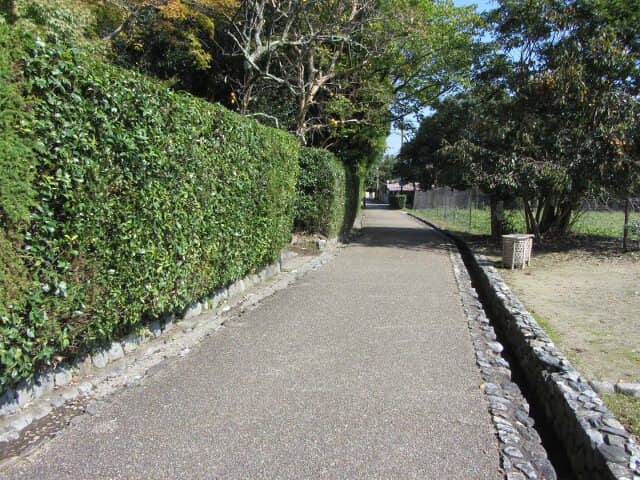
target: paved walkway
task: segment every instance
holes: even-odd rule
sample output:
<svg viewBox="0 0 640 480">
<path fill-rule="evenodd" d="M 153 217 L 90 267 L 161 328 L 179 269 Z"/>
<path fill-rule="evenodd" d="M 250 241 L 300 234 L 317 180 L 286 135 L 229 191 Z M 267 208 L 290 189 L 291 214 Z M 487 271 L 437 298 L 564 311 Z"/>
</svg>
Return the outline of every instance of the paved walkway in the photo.
<svg viewBox="0 0 640 480">
<path fill-rule="evenodd" d="M 479 387 L 481 381 L 451 267 L 445 239 L 398 211 L 366 209 L 366 234 L 325 267 L 311 273 L 206 340 L 185 357 L 169 361 L 163 370 L 120 395 L 94 416 L 84 416 L 35 453 L 0 474 L 4 479 L 341 479 L 500 479 L 498 449 L 486 404 Z"/>
</svg>

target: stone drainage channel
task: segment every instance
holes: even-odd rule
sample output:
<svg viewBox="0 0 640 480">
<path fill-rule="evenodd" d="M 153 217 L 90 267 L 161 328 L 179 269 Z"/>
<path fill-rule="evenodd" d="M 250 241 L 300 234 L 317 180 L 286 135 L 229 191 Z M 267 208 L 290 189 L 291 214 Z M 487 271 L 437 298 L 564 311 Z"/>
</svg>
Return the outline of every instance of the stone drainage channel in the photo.
<svg viewBox="0 0 640 480">
<path fill-rule="evenodd" d="M 451 247 L 450 254 L 482 377 L 484 390 L 500 444 L 502 467 L 507 480 L 571 480 L 575 479 L 602 480 L 640 480 L 640 449 L 589 384 L 573 367 L 505 284 L 498 272 L 486 258 L 474 255 L 466 244 L 431 222 L 411 214 L 415 219 L 439 230 L 453 241 L 458 248 Z"/>
<path fill-rule="evenodd" d="M 572 480 L 577 477 L 571 475 L 566 463 L 552 463 L 546 450 L 552 450 L 539 433 L 540 423 L 534 420 L 529 404 L 516 381 L 511 364 L 505 359 L 506 353 L 502 342 L 484 311 L 481 301 L 459 251 L 452 247 L 449 251 L 476 355 L 476 359 L 484 382 L 481 387 L 485 394 L 496 431 L 500 447 L 501 465 L 507 480 L 543 479 L 548 480 Z"/>
</svg>

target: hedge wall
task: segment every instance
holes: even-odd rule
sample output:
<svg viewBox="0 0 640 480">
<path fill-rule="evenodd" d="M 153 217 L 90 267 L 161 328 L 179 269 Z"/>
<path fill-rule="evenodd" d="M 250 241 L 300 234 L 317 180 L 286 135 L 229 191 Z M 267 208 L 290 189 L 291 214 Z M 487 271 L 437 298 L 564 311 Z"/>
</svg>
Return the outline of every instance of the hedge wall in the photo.
<svg viewBox="0 0 640 480">
<path fill-rule="evenodd" d="M 346 188 L 346 173 L 345 166 L 331 153 L 326 150 L 302 147 L 300 154 L 300 174 L 297 185 L 297 194 L 298 198 L 295 225 L 298 230 L 302 230 L 312 233 L 319 233 L 329 237 L 334 237 L 342 233 L 345 228 Z"/>
<path fill-rule="evenodd" d="M 277 259 L 289 239 L 293 223 L 299 147 L 294 137 L 187 95 L 174 92 L 137 74 L 78 57 L 71 51 L 27 41 L 21 62 L 13 62 L 14 79 L 28 88 L 30 119 L 9 116 L 9 123 L 35 146 L 35 166 L 32 179 L 23 175 L 25 192 L 35 191 L 29 221 L 11 223 L 11 204 L 2 203 L 2 242 L 10 242 L 16 255 L 1 256 L 0 290 L 5 291 L 14 282 L 22 287 L 0 298 L 0 382 L 10 384 L 32 375 L 39 367 L 69 357 L 132 330 L 149 319 L 181 309 L 207 293 Z M 0 29 L 0 45 L 11 45 L 9 30 Z M 3 186 L 11 172 L 4 167 L 0 175 Z M 15 97 L 16 88 L 6 90 Z M 8 61 L 3 51 L 0 61 Z"/>
<path fill-rule="evenodd" d="M 389 201 L 391 210 L 392 209 L 403 209 L 406 207 L 407 203 L 407 196 L 403 194 L 397 194 L 390 196 Z"/>
</svg>

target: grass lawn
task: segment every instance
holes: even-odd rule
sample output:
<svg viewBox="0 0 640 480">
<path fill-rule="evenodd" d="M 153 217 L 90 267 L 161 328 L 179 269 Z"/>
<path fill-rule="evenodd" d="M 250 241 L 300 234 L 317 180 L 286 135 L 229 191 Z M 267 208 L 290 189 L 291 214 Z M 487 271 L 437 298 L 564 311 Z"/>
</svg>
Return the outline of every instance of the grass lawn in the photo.
<svg viewBox="0 0 640 480">
<path fill-rule="evenodd" d="M 573 227 L 573 231 L 579 233 L 616 237 L 622 237 L 624 228 L 624 212 L 620 211 L 588 211 L 580 213 Z M 640 212 L 632 212 L 630 215 L 630 223 L 636 222 L 640 222 Z"/>
<path fill-rule="evenodd" d="M 630 433 L 636 437 L 640 436 L 640 398 L 619 394 L 602 394 L 601 397 L 607 406 Z"/>
<path fill-rule="evenodd" d="M 485 209 L 431 208 L 417 210 L 413 212 L 436 223 L 446 229 L 465 232 L 475 235 L 489 235 L 491 226 L 490 221 L 490 209 Z M 571 231 L 574 233 L 599 235 L 611 237 L 623 237 L 624 211 L 587 211 L 579 214 L 574 223 Z M 508 231 L 522 233 L 526 232 L 526 225 L 523 210 L 505 210 L 505 217 Z M 631 212 L 630 217 L 630 223 L 640 222 L 640 212 Z"/>
</svg>

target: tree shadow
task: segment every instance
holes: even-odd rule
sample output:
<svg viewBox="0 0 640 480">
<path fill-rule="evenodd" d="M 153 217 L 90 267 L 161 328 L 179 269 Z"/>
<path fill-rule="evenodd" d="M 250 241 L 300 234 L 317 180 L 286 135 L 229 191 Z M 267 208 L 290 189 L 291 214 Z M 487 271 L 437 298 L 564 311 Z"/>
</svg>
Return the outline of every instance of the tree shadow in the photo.
<svg viewBox="0 0 640 480">
<path fill-rule="evenodd" d="M 389 204 L 385 203 L 381 203 L 376 201 L 370 200 L 366 200 L 364 210 L 385 210 L 389 209 Z"/>
<path fill-rule="evenodd" d="M 352 245 L 367 247 L 376 247 L 397 248 L 408 249 L 413 251 L 442 250 L 448 250 L 452 243 L 446 236 L 435 230 L 428 228 L 422 228 L 418 225 L 415 227 L 388 227 L 366 226 L 363 230 L 363 235 L 353 241 Z"/>
</svg>

